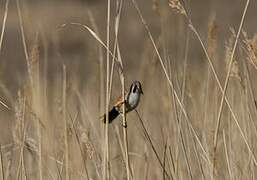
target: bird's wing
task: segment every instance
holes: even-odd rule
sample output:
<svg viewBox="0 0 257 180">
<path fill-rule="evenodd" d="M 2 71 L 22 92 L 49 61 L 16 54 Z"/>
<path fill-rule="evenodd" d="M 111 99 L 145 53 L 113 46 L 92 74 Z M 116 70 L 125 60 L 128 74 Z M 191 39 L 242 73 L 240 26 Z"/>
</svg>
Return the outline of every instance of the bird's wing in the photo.
<svg viewBox="0 0 257 180">
<path fill-rule="evenodd" d="M 118 99 L 117 98 L 115 105 L 114 103 L 114 107 L 119 107 L 124 103 L 123 98 L 122 96 L 119 96 Z M 127 97 L 128 94 L 125 90 L 125 99 L 126 101 Z"/>
</svg>

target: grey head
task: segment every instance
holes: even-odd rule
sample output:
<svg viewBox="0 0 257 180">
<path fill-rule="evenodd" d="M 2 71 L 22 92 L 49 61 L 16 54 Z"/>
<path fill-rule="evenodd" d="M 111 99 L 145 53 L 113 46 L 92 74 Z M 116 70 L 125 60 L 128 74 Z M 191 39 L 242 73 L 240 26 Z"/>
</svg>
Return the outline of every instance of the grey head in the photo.
<svg viewBox="0 0 257 180">
<path fill-rule="evenodd" d="M 136 93 L 143 94 L 142 87 L 141 83 L 139 81 L 135 81 L 131 84 L 129 93 Z"/>
</svg>

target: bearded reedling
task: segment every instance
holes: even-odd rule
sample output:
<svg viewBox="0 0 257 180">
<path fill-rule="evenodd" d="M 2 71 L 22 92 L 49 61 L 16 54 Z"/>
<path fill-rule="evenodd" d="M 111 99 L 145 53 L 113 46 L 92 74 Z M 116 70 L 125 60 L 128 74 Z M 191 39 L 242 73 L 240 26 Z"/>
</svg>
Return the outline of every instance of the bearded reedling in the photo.
<svg viewBox="0 0 257 180">
<path fill-rule="evenodd" d="M 126 113 L 127 113 L 133 110 L 138 106 L 140 99 L 141 94 L 143 94 L 141 83 L 138 81 L 134 81 L 131 85 L 128 93 L 125 94 L 125 100 L 124 102 L 122 97 L 123 96 L 120 96 L 112 108 L 109 112 L 109 123 L 111 123 L 117 117 L 121 114 L 122 114 L 122 107 L 123 103 L 125 103 L 125 105 Z M 106 123 L 106 114 L 104 114 L 103 117 L 103 122 Z"/>
</svg>

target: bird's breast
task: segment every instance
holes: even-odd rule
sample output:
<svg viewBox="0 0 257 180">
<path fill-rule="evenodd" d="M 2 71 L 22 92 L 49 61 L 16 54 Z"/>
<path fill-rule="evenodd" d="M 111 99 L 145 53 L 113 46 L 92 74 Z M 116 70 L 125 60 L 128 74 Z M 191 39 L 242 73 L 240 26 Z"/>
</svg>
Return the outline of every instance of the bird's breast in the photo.
<svg viewBox="0 0 257 180">
<path fill-rule="evenodd" d="M 137 93 L 131 93 L 128 98 L 127 104 L 128 108 L 127 111 L 130 111 L 136 108 L 138 104 L 140 99 L 140 95 Z"/>
</svg>

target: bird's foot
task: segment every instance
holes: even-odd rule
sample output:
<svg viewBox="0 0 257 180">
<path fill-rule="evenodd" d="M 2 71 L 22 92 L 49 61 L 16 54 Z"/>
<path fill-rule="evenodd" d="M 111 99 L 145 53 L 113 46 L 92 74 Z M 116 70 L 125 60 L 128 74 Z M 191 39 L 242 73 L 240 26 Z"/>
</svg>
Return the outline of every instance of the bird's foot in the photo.
<svg viewBox="0 0 257 180">
<path fill-rule="evenodd" d="M 127 122 L 123 123 L 122 122 L 122 127 L 125 128 L 127 128 Z"/>
</svg>

